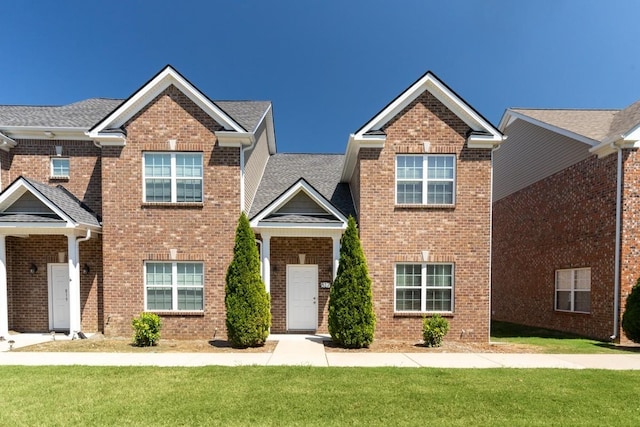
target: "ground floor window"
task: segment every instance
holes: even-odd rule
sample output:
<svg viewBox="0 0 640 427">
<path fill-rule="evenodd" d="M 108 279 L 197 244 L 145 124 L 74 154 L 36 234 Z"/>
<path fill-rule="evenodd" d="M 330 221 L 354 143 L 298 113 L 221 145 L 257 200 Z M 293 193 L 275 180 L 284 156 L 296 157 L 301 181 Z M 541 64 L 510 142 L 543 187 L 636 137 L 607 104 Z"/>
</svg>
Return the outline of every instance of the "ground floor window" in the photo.
<svg viewBox="0 0 640 427">
<path fill-rule="evenodd" d="M 396 264 L 395 269 L 395 312 L 453 312 L 454 268 L 453 264 Z"/>
<path fill-rule="evenodd" d="M 575 269 L 566 269 L 556 270 L 556 288 L 555 309 L 558 311 L 564 311 L 590 313 L 590 307 L 591 275 L 590 268 L 577 268 Z"/>
<path fill-rule="evenodd" d="M 145 267 L 145 309 L 152 311 L 184 311 L 203 310 L 203 290 L 204 286 L 203 273 L 203 264 L 190 262 L 146 262 Z"/>
</svg>

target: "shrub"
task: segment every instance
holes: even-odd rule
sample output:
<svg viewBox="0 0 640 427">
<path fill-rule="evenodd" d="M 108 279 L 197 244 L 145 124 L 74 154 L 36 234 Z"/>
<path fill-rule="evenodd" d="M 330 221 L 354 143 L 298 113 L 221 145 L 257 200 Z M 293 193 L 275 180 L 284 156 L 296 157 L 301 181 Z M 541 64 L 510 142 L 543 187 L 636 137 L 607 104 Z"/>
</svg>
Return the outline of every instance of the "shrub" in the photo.
<svg viewBox="0 0 640 427">
<path fill-rule="evenodd" d="M 239 219 L 236 233 L 233 259 L 227 271 L 226 277 L 225 296 L 227 338 L 233 347 L 243 348 L 263 345 L 268 337 L 271 319 L 269 296 L 266 291 L 260 272 L 260 262 L 254 234 L 250 226 L 247 216 L 243 212 Z"/>
<path fill-rule="evenodd" d="M 366 260 L 362 249 L 354 219 L 350 217 L 348 221 L 348 226 L 341 239 L 341 243 L 339 265 L 336 277 L 330 290 L 328 321 L 328 328 L 333 341 L 344 348 L 358 348 L 367 347 L 373 342 L 375 325 L 376 320 L 372 302 L 371 279 L 369 278 Z"/>
<path fill-rule="evenodd" d="M 625 309 L 622 318 L 622 328 L 627 337 L 632 341 L 636 343 L 640 343 L 640 278 L 639 278 L 627 298 Z"/>
<path fill-rule="evenodd" d="M 134 332 L 133 341 L 136 346 L 141 347 L 155 346 L 158 342 L 160 337 L 161 322 L 159 316 L 153 313 L 142 312 L 139 317 L 132 320 L 132 325 Z"/>
<path fill-rule="evenodd" d="M 423 338 L 426 347 L 440 347 L 442 344 L 442 340 L 449 330 L 449 322 L 438 314 L 435 314 L 430 317 L 423 317 Z"/>
</svg>

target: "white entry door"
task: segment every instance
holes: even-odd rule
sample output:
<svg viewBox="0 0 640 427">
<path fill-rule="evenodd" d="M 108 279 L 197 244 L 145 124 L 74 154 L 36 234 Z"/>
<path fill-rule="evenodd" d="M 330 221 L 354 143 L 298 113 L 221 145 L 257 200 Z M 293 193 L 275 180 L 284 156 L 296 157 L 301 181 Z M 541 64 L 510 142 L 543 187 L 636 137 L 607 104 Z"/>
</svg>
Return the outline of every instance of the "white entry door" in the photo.
<svg viewBox="0 0 640 427">
<path fill-rule="evenodd" d="M 318 269 L 317 265 L 287 265 L 287 330 L 301 330 L 314 331 L 317 329 L 318 307 Z"/>
<path fill-rule="evenodd" d="M 51 330 L 70 330 L 69 287 L 69 269 L 68 264 L 48 264 L 49 291 L 49 321 Z"/>
</svg>

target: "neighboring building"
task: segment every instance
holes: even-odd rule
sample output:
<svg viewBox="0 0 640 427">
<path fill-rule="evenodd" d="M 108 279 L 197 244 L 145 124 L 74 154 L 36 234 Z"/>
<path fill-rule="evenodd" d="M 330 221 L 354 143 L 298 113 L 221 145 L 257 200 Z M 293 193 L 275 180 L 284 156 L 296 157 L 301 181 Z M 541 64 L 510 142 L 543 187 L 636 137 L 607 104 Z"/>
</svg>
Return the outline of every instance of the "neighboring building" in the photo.
<svg viewBox="0 0 640 427">
<path fill-rule="evenodd" d="M 571 332 L 600 339 L 619 340 L 621 336 L 620 319 L 628 293 L 640 275 L 639 267 L 640 233 L 638 229 L 640 175 L 637 148 L 640 137 L 640 103 L 636 103 L 623 110 L 562 110 L 510 109 L 505 112 L 500 127 L 509 140 L 494 155 L 492 310 L 494 319 Z"/>
<path fill-rule="evenodd" d="M 427 73 L 348 139 L 347 154 L 277 154 L 271 102 L 256 101 L 212 101 L 169 65 L 126 100 L 92 99 L 61 107 L 0 106 L 0 336 L 9 331 L 101 331 L 114 337 L 131 334 L 130 320 L 144 310 L 156 312 L 163 318 L 163 337 L 204 338 L 225 336 L 224 286 L 226 270 L 232 258 L 235 228 L 241 210 L 248 213 L 261 253 L 263 279 L 272 299 L 272 332 L 327 331 L 328 295 L 338 265 L 340 240 L 350 214 L 357 218 L 372 281 L 377 321 L 376 337 L 419 339 L 423 313 L 440 312 L 451 320 L 451 338 L 487 342 L 489 330 L 489 283 L 492 149 L 502 142 L 502 134 L 431 73 Z"/>
</svg>

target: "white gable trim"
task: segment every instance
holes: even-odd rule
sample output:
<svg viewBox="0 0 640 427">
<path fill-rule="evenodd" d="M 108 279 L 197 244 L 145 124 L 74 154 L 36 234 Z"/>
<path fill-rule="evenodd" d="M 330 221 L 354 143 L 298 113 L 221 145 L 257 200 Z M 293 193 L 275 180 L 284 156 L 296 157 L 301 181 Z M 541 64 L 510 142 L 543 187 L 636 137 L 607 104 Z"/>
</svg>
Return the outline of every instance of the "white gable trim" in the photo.
<svg viewBox="0 0 640 427">
<path fill-rule="evenodd" d="M 590 152 L 597 155 L 600 158 L 605 157 L 616 152 L 618 148 L 640 148 L 640 124 L 630 129 L 627 133 L 615 136 L 609 137 L 599 144 L 591 148 Z"/>
<path fill-rule="evenodd" d="M 350 135 L 344 166 L 340 182 L 346 182 L 350 180 L 357 157 L 358 152 L 360 148 L 383 148 L 386 140 L 386 135 L 369 132 L 379 131 L 405 108 L 425 91 L 428 91 L 469 126 L 475 132 L 467 138 L 467 144 L 469 148 L 494 148 L 505 140 L 501 132 L 479 114 L 468 104 L 454 92 L 450 89 L 431 72 L 427 72 L 355 133 Z"/>
<path fill-rule="evenodd" d="M 1 132 L 0 133 L 0 149 L 4 150 L 5 151 L 9 151 L 9 150 L 17 145 L 16 141 Z"/>
<path fill-rule="evenodd" d="M 250 221 L 250 225 L 255 228 L 259 227 L 265 218 L 277 211 L 293 198 L 297 194 L 303 190 L 311 199 L 325 210 L 340 220 L 343 223 L 339 225 L 334 224 L 332 225 L 307 223 L 303 224 L 269 223 L 270 227 L 297 228 L 314 228 L 318 227 L 323 228 L 335 228 L 346 229 L 348 219 L 338 210 L 323 196 L 302 178 L 300 180 L 272 202 Z"/>
<path fill-rule="evenodd" d="M 89 137 L 105 145 L 126 145 L 126 136 L 122 134 L 104 133 L 109 129 L 118 129 L 156 97 L 171 85 L 175 86 L 200 108 L 204 111 L 227 131 L 236 132 L 240 134 L 249 134 L 246 130 L 212 102 L 202 93 L 170 66 L 167 66 L 159 73 L 109 115 L 86 133 Z"/>
<path fill-rule="evenodd" d="M 66 227 L 76 228 L 79 224 L 61 210 L 47 198 L 42 195 L 38 190 L 22 177 L 21 177 L 8 187 L 0 196 L 0 211 L 3 211 L 14 203 L 24 194 L 28 191 L 34 195 L 41 202 L 56 215 L 66 222 Z M 46 223 L 42 225 L 49 227 Z"/>
</svg>

